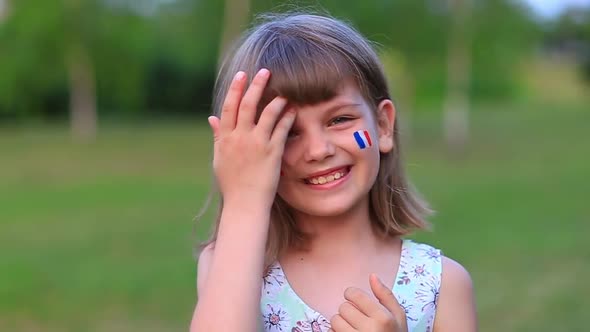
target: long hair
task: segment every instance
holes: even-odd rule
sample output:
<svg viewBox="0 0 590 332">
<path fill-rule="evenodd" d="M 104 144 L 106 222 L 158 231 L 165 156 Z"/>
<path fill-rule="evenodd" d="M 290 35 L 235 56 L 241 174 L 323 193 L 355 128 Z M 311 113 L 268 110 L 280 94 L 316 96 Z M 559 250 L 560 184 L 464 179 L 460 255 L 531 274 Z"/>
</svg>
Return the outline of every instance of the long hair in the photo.
<svg viewBox="0 0 590 332">
<path fill-rule="evenodd" d="M 298 105 L 313 105 L 335 97 L 345 79 L 352 79 L 365 99 L 376 114 L 379 103 L 385 99 L 391 99 L 385 75 L 377 54 L 366 39 L 350 25 L 331 17 L 304 13 L 264 15 L 258 25 L 246 32 L 222 62 L 215 86 L 213 114 L 219 116 L 223 102 L 232 79 L 236 72 L 244 71 L 251 80 L 261 68 L 268 68 L 272 74 L 259 106 L 259 111 L 277 95 L 286 97 L 290 103 Z M 377 178 L 369 193 L 370 199 L 370 217 L 374 227 L 382 234 L 393 237 L 407 234 L 416 229 L 426 229 L 430 226 L 424 218 L 431 212 L 425 201 L 418 196 L 405 176 L 401 158 L 398 125 L 396 120 L 393 133 L 394 147 L 391 152 L 382 154 Z M 277 194 L 271 210 L 271 219 L 265 259 L 266 264 L 272 263 L 286 249 L 293 246 L 300 246 L 310 238 L 297 227 L 290 208 Z M 215 243 L 224 199 L 220 197 L 214 232 L 203 246 Z"/>
</svg>

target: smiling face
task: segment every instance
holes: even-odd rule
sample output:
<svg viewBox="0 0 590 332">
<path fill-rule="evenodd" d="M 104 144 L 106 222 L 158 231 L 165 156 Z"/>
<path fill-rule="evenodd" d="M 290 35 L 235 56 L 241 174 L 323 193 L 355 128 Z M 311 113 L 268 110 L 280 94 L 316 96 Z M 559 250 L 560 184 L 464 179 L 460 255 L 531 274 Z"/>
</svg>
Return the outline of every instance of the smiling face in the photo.
<svg viewBox="0 0 590 332">
<path fill-rule="evenodd" d="M 380 153 L 388 153 L 393 147 L 393 128 L 395 111 L 390 100 L 384 100 L 378 106 L 376 114 L 352 82 L 346 82 L 335 97 L 325 102 L 308 106 L 296 107 L 297 115 L 292 131 L 285 146 L 282 163 L 283 174 L 279 182 L 278 193 L 283 200 L 300 214 L 329 217 L 342 215 L 356 208 L 367 206 L 368 214 L 368 194 L 376 179 L 379 169 Z M 354 136 L 356 131 L 367 132 L 369 138 L 364 137 L 366 147 L 362 149 Z M 371 141 L 371 145 L 366 144 L 367 139 Z"/>
</svg>

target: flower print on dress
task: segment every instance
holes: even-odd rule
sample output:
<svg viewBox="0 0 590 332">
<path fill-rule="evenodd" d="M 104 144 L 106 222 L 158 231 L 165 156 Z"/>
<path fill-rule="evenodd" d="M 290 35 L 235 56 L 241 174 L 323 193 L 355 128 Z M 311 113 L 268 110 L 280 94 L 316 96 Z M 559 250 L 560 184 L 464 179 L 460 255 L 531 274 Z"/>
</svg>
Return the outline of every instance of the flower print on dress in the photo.
<svg viewBox="0 0 590 332">
<path fill-rule="evenodd" d="M 403 270 L 406 266 L 406 262 L 408 261 L 409 253 L 409 247 L 404 243 L 402 246 L 399 264 L 399 268 Z M 408 240 L 404 240 L 404 242 L 406 241 L 410 241 Z"/>
<path fill-rule="evenodd" d="M 329 322 L 323 317 L 318 313 L 315 318 L 305 321 L 298 321 L 297 326 L 292 329 L 292 331 L 303 332 L 327 332 L 331 327 Z"/>
<path fill-rule="evenodd" d="M 265 329 L 265 331 L 281 331 L 289 332 L 288 329 L 290 318 L 286 311 L 280 307 L 273 308 L 270 304 L 267 304 L 267 308 L 263 314 Z"/>
<path fill-rule="evenodd" d="M 414 277 L 417 278 L 426 276 L 426 273 L 425 264 L 421 264 L 423 265 L 418 265 L 414 266 L 413 273 L 414 273 Z"/>
<path fill-rule="evenodd" d="M 425 257 L 429 259 L 437 261 L 439 260 L 441 255 L 440 251 L 432 247 L 428 246 L 426 247 L 428 248 L 421 249 L 422 253 L 422 257 Z"/>
<path fill-rule="evenodd" d="M 400 285 L 408 285 L 411 281 L 411 280 L 408 275 L 408 272 L 406 271 L 401 272 L 402 275 L 398 278 L 397 284 Z"/>
<path fill-rule="evenodd" d="M 406 315 L 406 318 L 411 321 L 417 321 L 417 318 L 414 318 L 410 313 L 411 309 L 413 308 L 413 304 L 409 303 L 408 302 L 406 299 L 404 299 L 400 301 L 398 299 L 398 302 L 404 311 Z"/>
<path fill-rule="evenodd" d="M 429 309 L 436 310 L 439 295 L 440 279 L 434 275 L 429 278 L 425 278 L 422 282 L 420 282 L 418 290 L 416 292 L 416 299 L 423 304 L 422 309 L 422 313 Z"/>
<path fill-rule="evenodd" d="M 278 292 L 279 293 L 282 288 L 282 286 L 286 283 L 286 279 L 283 273 L 281 268 L 277 263 L 268 267 L 265 272 L 263 278 L 263 287 L 262 291 L 272 300 Z"/>
</svg>

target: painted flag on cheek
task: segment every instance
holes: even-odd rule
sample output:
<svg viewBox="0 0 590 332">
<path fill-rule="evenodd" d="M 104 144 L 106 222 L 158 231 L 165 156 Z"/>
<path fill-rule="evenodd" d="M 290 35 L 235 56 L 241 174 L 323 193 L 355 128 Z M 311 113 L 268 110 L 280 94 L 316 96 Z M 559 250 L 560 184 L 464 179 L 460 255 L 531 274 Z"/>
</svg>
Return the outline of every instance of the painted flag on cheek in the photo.
<svg viewBox="0 0 590 332">
<path fill-rule="evenodd" d="M 360 148 L 360 149 L 364 149 L 368 147 L 372 146 L 372 144 L 370 136 L 368 131 L 366 130 L 361 130 L 354 132 L 354 134 L 353 135 L 356 141 Z"/>
</svg>

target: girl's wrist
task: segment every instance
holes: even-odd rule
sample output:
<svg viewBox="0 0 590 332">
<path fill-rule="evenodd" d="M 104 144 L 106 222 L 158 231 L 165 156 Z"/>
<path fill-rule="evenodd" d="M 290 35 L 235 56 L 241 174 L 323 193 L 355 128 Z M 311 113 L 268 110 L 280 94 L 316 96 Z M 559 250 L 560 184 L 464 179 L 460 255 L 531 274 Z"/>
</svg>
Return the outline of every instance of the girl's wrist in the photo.
<svg viewBox="0 0 590 332">
<path fill-rule="evenodd" d="M 250 246 L 258 242 L 262 251 L 266 242 L 270 221 L 270 208 L 251 206 L 240 204 L 228 204 L 224 203 L 219 224 L 218 237 L 218 242 L 228 238 L 233 239 L 237 237 L 243 238 L 247 238 Z"/>
<path fill-rule="evenodd" d="M 248 194 L 243 194 L 234 196 L 224 195 L 223 198 L 224 210 L 227 208 L 235 209 L 245 211 L 266 211 L 270 212 L 273 203 L 274 197 L 264 197 L 264 195 Z"/>
<path fill-rule="evenodd" d="M 251 217 L 259 219 L 269 219 L 273 200 L 257 199 L 251 196 L 245 196 L 247 197 L 224 198 L 223 205 L 223 214 L 240 216 L 240 219 Z"/>
</svg>

